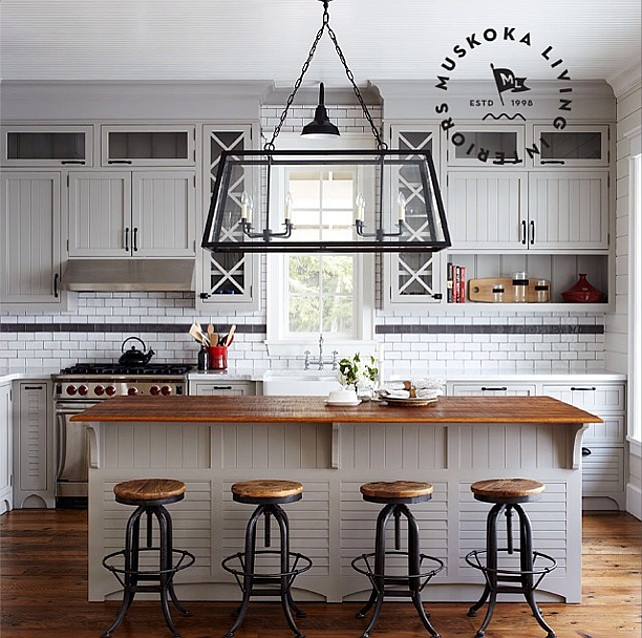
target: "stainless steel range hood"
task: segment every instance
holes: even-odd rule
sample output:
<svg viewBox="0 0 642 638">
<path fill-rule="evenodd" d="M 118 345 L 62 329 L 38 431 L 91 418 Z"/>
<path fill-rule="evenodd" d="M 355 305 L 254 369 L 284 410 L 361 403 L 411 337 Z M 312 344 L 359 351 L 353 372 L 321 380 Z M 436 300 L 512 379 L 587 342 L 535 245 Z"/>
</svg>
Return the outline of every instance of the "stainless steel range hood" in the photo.
<svg viewBox="0 0 642 638">
<path fill-rule="evenodd" d="M 61 278 L 62 287 L 72 291 L 97 292 L 130 291 L 193 291 L 194 259 L 72 259 L 67 262 Z"/>
</svg>

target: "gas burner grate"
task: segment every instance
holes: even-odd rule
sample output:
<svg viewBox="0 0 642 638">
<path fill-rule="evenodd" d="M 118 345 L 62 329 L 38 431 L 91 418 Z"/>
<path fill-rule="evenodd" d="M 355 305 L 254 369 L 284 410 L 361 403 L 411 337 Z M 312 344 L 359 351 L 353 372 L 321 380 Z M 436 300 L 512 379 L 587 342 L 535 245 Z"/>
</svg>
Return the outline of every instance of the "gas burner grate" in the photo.
<svg viewBox="0 0 642 638">
<path fill-rule="evenodd" d="M 61 370 L 60 374 L 72 374 L 103 375 L 107 374 L 120 375 L 130 374 L 134 375 L 181 375 L 185 374 L 193 368 L 193 365 L 187 364 L 149 364 L 142 366 L 137 366 L 123 365 L 111 363 L 88 363 L 84 364 L 76 364 Z"/>
</svg>

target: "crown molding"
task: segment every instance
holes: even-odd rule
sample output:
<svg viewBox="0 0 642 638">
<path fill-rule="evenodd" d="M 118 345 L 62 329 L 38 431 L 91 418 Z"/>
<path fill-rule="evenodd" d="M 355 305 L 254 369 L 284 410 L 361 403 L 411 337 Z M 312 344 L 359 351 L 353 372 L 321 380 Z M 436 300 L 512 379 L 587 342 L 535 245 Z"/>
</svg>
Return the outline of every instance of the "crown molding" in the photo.
<svg viewBox="0 0 642 638">
<path fill-rule="evenodd" d="M 614 74 L 607 78 L 607 81 L 613 88 L 614 93 L 617 99 L 626 92 L 641 84 L 642 66 L 642 58 L 636 57 L 622 70 Z"/>
</svg>

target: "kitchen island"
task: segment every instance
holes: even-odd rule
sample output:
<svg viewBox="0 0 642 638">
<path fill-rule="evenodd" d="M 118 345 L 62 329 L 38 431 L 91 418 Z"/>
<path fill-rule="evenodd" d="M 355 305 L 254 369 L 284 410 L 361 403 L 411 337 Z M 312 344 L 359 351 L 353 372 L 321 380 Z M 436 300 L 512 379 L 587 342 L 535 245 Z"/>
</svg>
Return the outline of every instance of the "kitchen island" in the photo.
<svg viewBox="0 0 642 638">
<path fill-rule="evenodd" d="M 372 401 L 353 407 L 327 406 L 322 398 L 310 397 L 122 397 L 103 402 L 72 418 L 87 422 L 90 451 L 89 494 L 89 600 L 101 600 L 119 596 L 117 582 L 101 565 L 103 555 L 122 549 L 126 521 L 132 509 L 114 502 L 112 485 L 123 480 L 146 477 L 176 478 L 188 484 L 185 500 L 171 506 L 176 547 L 188 549 L 196 555 L 196 565 L 180 573 L 176 583 L 179 596 L 186 600 L 239 600 L 237 585 L 219 565 L 223 557 L 242 550 L 244 527 L 253 508 L 231 501 L 230 487 L 234 482 L 259 478 L 296 480 L 304 483 L 304 500 L 285 507 L 290 518 L 292 550 L 309 555 L 315 566 L 296 580 L 298 598 L 337 602 L 367 597 L 368 581 L 353 571 L 349 563 L 357 555 L 373 550 L 375 520 L 380 507 L 363 501 L 358 488 L 363 482 L 400 479 L 431 482 L 435 490 L 431 501 L 412 506 L 421 528 L 422 551 L 440 558 L 447 565 L 424 592 L 427 600 L 472 601 L 480 594 L 480 574 L 466 565 L 464 555 L 485 545 L 485 519 L 489 506 L 472 499 L 470 483 L 494 477 L 531 477 L 547 484 L 543 499 L 526 507 L 533 523 L 535 548 L 557 558 L 558 568 L 541 583 L 541 600 L 581 601 L 581 437 L 589 423 L 602 423 L 600 418 L 549 397 L 441 397 L 437 403 L 422 407 L 395 407 Z"/>
</svg>

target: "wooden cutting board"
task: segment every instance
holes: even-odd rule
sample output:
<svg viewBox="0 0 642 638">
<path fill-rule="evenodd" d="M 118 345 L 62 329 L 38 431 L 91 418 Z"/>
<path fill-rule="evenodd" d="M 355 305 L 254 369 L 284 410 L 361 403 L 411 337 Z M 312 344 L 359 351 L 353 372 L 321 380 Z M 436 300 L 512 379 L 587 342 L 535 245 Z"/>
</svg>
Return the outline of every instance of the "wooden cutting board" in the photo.
<svg viewBox="0 0 642 638">
<path fill-rule="evenodd" d="M 515 303 L 515 297 L 513 279 L 510 277 L 499 277 L 495 278 L 488 278 L 470 279 L 468 282 L 468 294 L 469 300 L 473 302 L 506 303 Z M 538 302 L 538 293 L 536 286 L 539 279 L 529 278 L 526 293 L 526 303 L 534 303 Z M 495 294 L 492 289 L 501 285 L 504 289 L 503 298 L 501 302 L 495 301 Z M 550 281 L 545 280 L 549 290 L 544 291 L 545 297 L 545 301 L 550 301 Z"/>
</svg>

